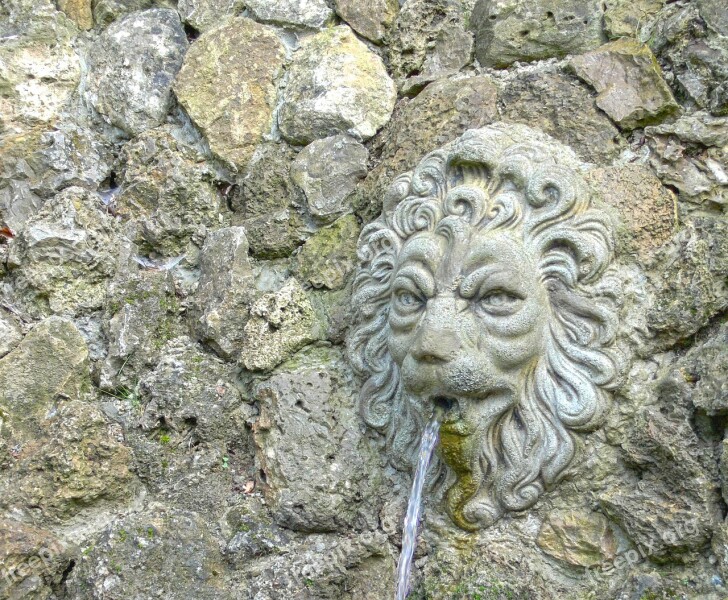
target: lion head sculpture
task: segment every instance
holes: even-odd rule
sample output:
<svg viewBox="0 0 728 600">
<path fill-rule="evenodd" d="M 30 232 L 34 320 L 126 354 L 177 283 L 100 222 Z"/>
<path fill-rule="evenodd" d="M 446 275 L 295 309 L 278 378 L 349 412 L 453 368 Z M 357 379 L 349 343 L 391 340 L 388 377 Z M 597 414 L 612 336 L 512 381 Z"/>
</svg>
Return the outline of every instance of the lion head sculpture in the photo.
<svg viewBox="0 0 728 600">
<path fill-rule="evenodd" d="M 467 132 L 456 141 L 427 155 L 414 170 L 398 177 L 385 194 L 383 215 L 363 229 L 357 246 L 360 265 L 354 281 L 353 306 L 355 321 L 349 337 L 349 353 L 355 369 L 364 379 L 359 403 L 364 422 L 385 434 L 391 461 L 399 468 L 409 468 L 417 451 L 421 431 L 438 403 L 447 408 L 440 430 L 440 484 L 448 513 L 457 526 L 471 530 L 489 525 L 506 512 L 527 509 L 562 476 L 575 455 L 575 431 L 588 431 L 600 425 L 609 403 L 608 391 L 614 383 L 617 369 L 610 350 L 616 331 L 616 286 L 605 274 L 614 252 L 611 220 L 592 205 L 592 193 L 578 172 L 581 166 L 573 152 L 544 135 L 523 126 L 499 124 Z"/>
</svg>

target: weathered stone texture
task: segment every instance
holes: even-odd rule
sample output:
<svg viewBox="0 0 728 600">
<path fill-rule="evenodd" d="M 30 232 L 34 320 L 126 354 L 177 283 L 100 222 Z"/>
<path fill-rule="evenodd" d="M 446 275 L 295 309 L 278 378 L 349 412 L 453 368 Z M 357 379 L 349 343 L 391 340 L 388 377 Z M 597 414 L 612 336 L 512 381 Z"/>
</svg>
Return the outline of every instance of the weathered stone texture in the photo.
<svg viewBox="0 0 728 600">
<path fill-rule="evenodd" d="M 290 279 L 276 292 L 265 294 L 256 300 L 251 309 L 251 316 L 244 328 L 245 339 L 240 348 L 240 361 L 245 368 L 251 370 L 270 370 L 288 358 L 301 348 L 319 339 L 321 326 L 313 307 L 305 291 L 295 279 Z"/>
<path fill-rule="evenodd" d="M 715 334 L 698 343 L 685 354 L 677 363 L 674 375 L 675 380 L 684 384 L 685 392 L 694 407 L 710 415 L 722 415 L 728 411 L 728 384 L 724 376 L 728 366 L 728 328 L 724 323 Z M 724 470 L 728 467 L 722 458 L 721 466 Z"/>
<path fill-rule="evenodd" d="M 230 20 L 216 28 L 205 33 L 192 44 L 174 84 L 174 90 L 179 101 L 207 139 L 213 153 L 238 168 L 244 168 L 264 134 L 271 130 L 273 110 L 275 103 L 275 82 L 280 73 L 285 55 L 283 44 L 271 29 L 246 18 L 239 17 Z"/>
<path fill-rule="evenodd" d="M 93 28 L 92 4 L 91 0 L 61 0 L 58 4 L 60 9 L 81 29 L 86 30 Z"/>
<path fill-rule="evenodd" d="M 598 49 L 572 59 L 571 64 L 578 76 L 594 87 L 598 93 L 595 103 L 605 112 L 622 128 L 631 129 L 653 123 L 659 122 L 677 111 L 678 107 L 669 88 L 663 79 L 661 69 L 649 48 L 633 40 L 623 39 L 603 45 Z"/>
<path fill-rule="evenodd" d="M 108 351 L 100 370 L 100 385 L 110 393 L 125 400 L 138 401 L 138 383 L 140 374 L 157 363 L 164 344 L 182 333 L 187 327 L 179 319 L 181 308 L 175 293 L 174 280 L 169 270 L 141 267 L 140 258 L 132 254 L 133 248 L 122 246 L 120 261 L 122 267 L 109 286 L 106 304 L 105 334 L 108 339 Z"/>
<path fill-rule="evenodd" d="M 0 582 L 0 595 L 4 598 L 24 597 L 45 598 L 52 597 L 53 589 L 61 583 L 64 573 L 72 564 L 73 549 L 64 543 L 50 532 L 12 519 L 0 518 L 0 561 L 3 565 L 3 578 Z"/>
<path fill-rule="evenodd" d="M 728 598 L 728 528 L 723 519 L 728 495 L 727 382 L 728 240 L 728 15 L 724 0 L 370 0 L 0 0 L 0 598 L 324 599 L 373 600 L 391 598 L 411 477 L 384 463 L 385 436 L 365 430 L 354 399 L 361 388 L 343 355 L 357 312 L 352 310 L 358 235 L 379 215 L 393 179 L 466 131 L 500 122 L 537 128 L 571 148 L 597 202 L 615 223 L 617 254 L 606 281 L 621 316 L 615 351 L 625 357 L 604 428 L 576 438 L 585 456 L 537 504 L 473 535 L 459 533 L 442 513 L 436 491 L 426 486 L 411 598 L 634 598 Z"/>
<path fill-rule="evenodd" d="M 677 230 L 677 199 L 674 193 L 662 186 L 658 179 L 648 167 L 637 165 L 623 165 L 591 170 L 586 177 L 599 191 L 602 198 L 608 205 L 616 207 L 626 227 L 619 235 L 623 254 L 636 252 L 641 260 L 647 260 L 654 255 L 655 251 L 673 237 Z"/>
<path fill-rule="evenodd" d="M 311 285 L 316 288 L 325 288 L 333 290 L 341 288 L 344 284 L 348 275 L 352 272 L 356 262 L 356 244 L 360 231 L 356 218 L 349 214 L 337 220 L 330 226 L 321 230 L 315 234 L 302 246 L 297 258 L 299 275 Z"/>
<path fill-rule="evenodd" d="M 372 146 L 371 153 L 379 163 L 371 171 L 357 193 L 357 208 L 365 212 L 370 220 L 379 212 L 385 190 L 396 176 L 413 167 L 428 151 L 454 139 L 467 129 L 481 127 L 497 119 L 497 87 L 489 77 L 474 77 L 466 79 L 445 79 L 432 83 L 414 99 L 404 99 L 400 101 L 390 123 L 385 128 Z M 428 123 L 428 127 L 420 128 L 418 123 Z M 418 131 L 417 135 L 411 135 L 414 130 Z"/>
<path fill-rule="evenodd" d="M 611 38 L 632 37 L 637 39 L 641 30 L 651 24 L 665 4 L 665 0 L 609 0 L 605 1 L 604 23 L 605 33 Z"/>
<path fill-rule="evenodd" d="M 728 224 L 722 219 L 704 217 L 695 219 L 684 226 L 675 238 L 675 243 L 663 249 L 655 259 L 656 268 L 652 277 L 655 288 L 655 302 L 647 316 L 648 327 L 658 336 L 656 342 L 662 347 L 669 346 L 693 334 L 709 323 L 711 319 L 728 307 Z"/>
<path fill-rule="evenodd" d="M 306 194 L 308 212 L 315 218 L 323 222 L 330 222 L 342 214 L 351 210 L 349 199 L 356 188 L 357 182 L 367 174 L 368 150 L 349 136 L 339 135 L 314 141 L 301 151 L 291 165 L 291 178 Z"/>
<path fill-rule="evenodd" d="M 244 226 L 251 252 L 256 258 L 273 259 L 288 256 L 311 234 L 304 210 L 305 197 L 301 190 L 295 185 L 291 177 L 292 162 L 296 155 L 292 148 L 284 143 L 263 143 L 257 150 L 240 180 L 239 185 L 231 195 L 230 204 L 235 213 L 233 219 L 235 223 Z"/>
<path fill-rule="evenodd" d="M 376 524 L 378 493 L 382 475 L 376 470 L 379 460 L 373 448 L 369 446 L 358 422 L 356 403 L 356 391 L 338 352 L 322 349 L 300 353 L 277 370 L 267 381 L 256 388 L 256 395 L 261 407 L 261 413 L 254 427 L 258 462 L 265 475 L 265 494 L 280 525 L 299 531 L 322 532 L 370 529 Z M 318 482 L 312 488 L 309 483 L 313 477 Z"/>
<path fill-rule="evenodd" d="M 306 39 L 294 56 L 278 117 L 280 130 L 284 137 L 292 143 L 305 144 L 317 139 L 345 132 L 358 140 L 368 140 L 390 119 L 396 98 L 394 83 L 389 77 L 380 58 L 359 41 L 348 26 L 338 26 Z"/>
<path fill-rule="evenodd" d="M 728 160 L 725 149 L 728 139 L 728 117 L 715 117 L 702 111 L 693 114 L 684 116 L 672 123 L 645 128 L 646 141 L 651 151 L 649 162 L 664 184 L 675 187 L 680 195 L 680 199 L 695 204 L 704 204 L 710 207 L 724 207 L 728 202 Z"/>
<path fill-rule="evenodd" d="M 506 120 L 524 124 L 541 129 L 576 150 L 581 157 L 590 162 L 607 163 L 616 158 L 625 145 L 619 135 L 619 131 L 605 115 L 597 108 L 589 91 L 574 78 L 560 71 L 549 69 L 542 72 L 521 72 L 505 84 L 499 94 L 498 99 L 502 117 Z"/>
<path fill-rule="evenodd" d="M 174 4 L 166 0 L 92 0 L 93 21 L 96 27 L 103 29 L 115 22 L 132 13 L 153 8 L 161 8 L 174 9 Z"/>
<path fill-rule="evenodd" d="M 72 27 L 69 21 L 54 16 L 37 24 L 28 15 L 24 15 L 18 28 L 11 27 L 0 48 L 0 89 L 4 90 L 0 96 L 0 135 L 23 133 L 35 126 L 52 123 L 68 102 L 81 76 L 81 59 L 73 48 Z M 30 28 L 31 35 L 17 35 Z"/>
<path fill-rule="evenodd" d="M 194 300 L 196 306 L 194 327 L 203 342 L 211 345 L 222 356 L 228 358 L 233 357 L 244 341 L 244 328 L 249 316 L 250 305 L 254 297 L 253 273 L 248 257 L 249 248 L 244 227 L 231 227 L 218 230 L 208 235 L 201 253 L 200 268 L 200 278 Z"/>
<path fill-rule="evenodd" d="M 720 12 L 713 11 L 711 2 L 703 3 L 667 4 L 653 23 L 643 34 L 651 49 L 671 73 L 673 88 L 684 103 L 696 105 L 716 115 L 725 115 L 728 110 L 728 73 L 725 68 L 728 57 L 728 48 L 725 37 L 716 33 L 714 27 L 718 22 Z M 706 21 L 714 23 L 712 28 Z"/>
<path fill-rule="evenodd" d="M 7 510 L 12 507 L 38 522 L 56 523 L 76 515 L 86 507 L 105 501 L 119 502 L 130 499 L 132 476 L 129 469 L 130 453 L 119 441 L 120 431 L 108 423 L 95 405 L 85 401 L 91 393 L 88 352 L 85 342 L 72 323 L 58 317 L 52 317 L 39 323 L 12 352 L 0 360 L 0 379 L 3 391 L 0 397 L 0 411 L 3 415 L 4 446 L 14 452 L 3 457 L 1 464 L 5 474 L 0 482 L 2 509 Z"/>
<path fill-rule="evenodd" d="M 319 535 L 310 535 L 306 541 L 290 545 L 290 554 L 274 554 L 252 564 L 248 569 L 248 580 L 241 586 L 241 590 L 247 592 L 262 600 L 275 600 L 282 595 L 286 597 L 349 598 L 353 600 L 366 600 L 370 598 L 387 598 L 391 593 L 395 580 L 396 562 L 384 536 L 378 533 L 354 533 L 345 538 Z M 258 577 L 259 572 L 271 572 L 273 577 Z"/>
<path fill-rule="evenodd" d="M 385 38 L 390 67 L 395 78 L 399 82 L 410 77 L 416 77 L 424 73 L 433 74 L 437 71 L 456 71 L 469 62 L 472 49 L 472 34 L 466 31 L 465 14 L 464 9 L 460 2 L 449 0 L 410 0 L 402 6 L 399 14 Z"/>
<path fill-rule="evenodd" d="M 114 600 L 132 597 L 146 597 L 152 589 L 161 596 L 169 598 L 194 597 L 204 600 L 221 600 L 226 597 L 222 582 L 223 562 L 218 541 L 210 531 L 208 524 L 196 513 L 155 506 L 141 513 L 122 518 L 108 525 L 101 534 L 97 544 L 82 557 L 67 585 L 69 592 L 77 597 Z M 164 573 L 175 573 L 174 577 L 159 577 Z"/>
<path fill-rule="evenodd" d="M 602 23 L 602 3 L 595 0 L 540 0 L 533 2 L 520 2 L 516 0 L 478 0 L 473 10 L 471 21 L 475 34 L 475 53 L 482 66 L 504 68 L 516 61 L 532 61 L 578 53 L 597 47 L 603 42 Z"/>
<path fill-rule="evenodd" d="M 146 251 L 152 250 L 164 256 L 180 257 L 200 247 L 208 229 L 220 226 L 222 209 L 220 195 L 214 184 L 215 173 L 196 151 L 175 139 L 173 129 L 162 127 L 145 132 L 124 146 L 120 159 L 122 167 L 118 189 L 114 191 L 113 206 L 115 212 L 125 220 L 134 222 L 136 231 L 135 241 Z"/>
<path fill-rule="evenodd" d="M 160 124 L 164 121 L 172 101 L 172 83 L 180 68 L 187 48 L 187 41 L 178 15 L 175 11 L 163 9 L 153 9 L 134 13 L 109 26 L 90 50 L 88 56 L 89 66 L 84 89 L 84 98 L 111 124 L 133 135 Z"/>
<path fill-rule="evenodd" d="M 245 4 L 243 0 L 180 0 L 177 7 L 183 21 L 191 26 L 198 31 L 203 32 L 216 27 L 227 17 L 239 15 L 245 9 Z"/>
<path fill-rule="evenodd" d="M 399 0 L 374 0 L 370 2 L 363 3 L 356 0 L 335 0 L 335 7 L 338 14 L 357 33 L 375 43 L 381 43 L 388 29 L 391 25 L 399 12 Z"/>
<path fill-rule="evenodd" d="M 70 321 L 56 317 L 51 317 L 35 326 L 18 347 L 0 362 L 0 379 L 2 383 L 2 407 L 12 414 L 19 433 L 25 429 L 24 423 L 32 430 L 58 396 L 62 395 L 70 399 L 80 399 L 90 391 L 88 350 L 82 337 Z"/>
<path fill-rule="evenodd" d="M 25 223 L 25 227 L 12 246 L 8 261 L 17 295 L 31 314 L 41 315 L 54 314 L 73 315 L 101 308 L 105 298 L 107 285 L 114 273 L 116 264 L 115 247 L 118 242 L 118 226 L 114 218 L 109 214 L 100 196 L 77 187 L 67 189 L 48 201 L 39 212 Z"/>
<path fill-rule="evenodd" d="M 256 20 L 272 23 L 285 27 L 319 29 L 332 19 L 333 13 L 328 4 L 325 0 L 279 0 L 273 3 L 266 0 L 246 0 L 245 5 Z"/>
<path fill-rule="evenodd" d="M 599 513 L 580 514 L 571 512 L 569 513 L 552 513 L 541 527 L 537 540 L 538 546 L 546 553 L 570 565 L 585 567 L 593 567 L 607 561 L 614 560 L 617 548 L 617 542 L 610 528 L 608 519 Z"/>
</svg>

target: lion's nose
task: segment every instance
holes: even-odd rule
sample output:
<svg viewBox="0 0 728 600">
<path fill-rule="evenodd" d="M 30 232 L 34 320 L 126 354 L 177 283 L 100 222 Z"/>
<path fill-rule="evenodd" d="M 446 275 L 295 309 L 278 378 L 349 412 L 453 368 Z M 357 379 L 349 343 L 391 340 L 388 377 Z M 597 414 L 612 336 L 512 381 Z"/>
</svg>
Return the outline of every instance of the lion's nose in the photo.
<svg viewBox="0 0 728 600">
<path fill-rule="evenodd" d="M 417 360 L 424 363 L 443 363 L 452 360 L 457 354 L 460 348 L 460 341 L 455 332 L 449 329 L 437 328 L 438 329 L 428 328 L 420 333 L 415 342 L 410 352 L 413 357 Z"/>
</svg>

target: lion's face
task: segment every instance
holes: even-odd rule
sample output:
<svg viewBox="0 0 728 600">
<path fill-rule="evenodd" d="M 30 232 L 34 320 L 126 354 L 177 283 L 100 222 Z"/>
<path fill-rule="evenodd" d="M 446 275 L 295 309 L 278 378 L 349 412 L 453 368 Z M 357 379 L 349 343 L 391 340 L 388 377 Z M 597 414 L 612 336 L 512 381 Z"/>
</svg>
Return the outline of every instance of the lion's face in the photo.
<svg viewBox="0 0 728 600">
<path fill-rule="evenodd" d="M 392 285 L 389 319 L 390 335 L 387 344 L 394 361 L 399 365 L 404 388 L 410 394 L 426 403 L 447 400 L 454 406 L 447 414 L 442 432 L 463 436 L 483 434 L 483 430 L 498 416 L 518 402 L 525 374 L 543 352 L 548 300 L 537 270 L 518 239 L 502 231 L 486 232 L 474 231 L 464 223 L 459 223 L 458 230 L 449 236 L 437 232 L 417 234 L 408 240 L 400 253 Z"/>
<path fill-rule="evenodd" d="M 574 432 L 595 429 L 602 421 L 609 402 L 607 391 L 615 382 L 617 370 L 612 351 L 616 328 L 618 288 L 605 277 L 614 250 L 611 220 L 592 205 L 592 193 L 579 173 L 583 166 L 570 151 L 544 135 L 522 126 L 501 124 L 467 132 L 461 138 L 425 157 L 415 170 L 397 178 L 388 191 L 382 215 L 363 229 L 358 246 L 360 265 L 354 283 L 353 301 L 355 320 L 348 340 L 353 367 L 364 379 L 360 397 L 362 419 L 385 435 L 391 462 L 402 469 L 412 466 L 423 427 L 438 403 L 449 407 L 440 430 L 439 471 L 435 493 L 446 489 L 445 506 L 454 523 L 465 529 L 484 528 L 506 512 L 526 509 L 563 476 L 575 454 Z"/>
</svg>

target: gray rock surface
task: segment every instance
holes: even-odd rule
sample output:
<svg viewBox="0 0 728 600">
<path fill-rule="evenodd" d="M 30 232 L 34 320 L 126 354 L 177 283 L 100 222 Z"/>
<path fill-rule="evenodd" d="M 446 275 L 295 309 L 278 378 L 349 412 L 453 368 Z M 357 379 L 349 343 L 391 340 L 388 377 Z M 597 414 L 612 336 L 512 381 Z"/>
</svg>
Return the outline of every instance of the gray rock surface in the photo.
<svg viewBox="0 0 728 600">
<path fill-rule="evenodd" d="M 695 204 L 721 207 L 728 204 L 728 164 L 724 149 L 728 136 L 728 120 L 724 117 L 714 117 L 702 110 L 691 115 L 685 115 L 674 122 L 645 128 L 646 141 L 651 151 L 650 160 L 651 165 L 664 184 L 672 186 L 677 189 L 682 200 Z"/>
<path fill-rule="evenodd" d="M 261 600 L 275 600 L 281 597 L 350 598 L 354 600 L 364 600 L 372 597 L 387 598 L 393 588 L 395 576 L 395 560 L 384 536 L 367 532 L 344 538 L 312 534 L 306 542 L 291 545 L 291 553 L 271 556 L 254 563 L 249 569 L 249 580 L 241 588 Z M 254 576 L 256 572 L 271 572 L 271 577 Z"/>
<path fill-rule="evenodd" d="M 216 27 L 228 16 L 237 16 L 245 9 L 245 2 L 242 0 L 180 0 L 178 4 L 178 10 L 183 21 L 198 31 L 203 32 Z"/>
<path fill-rule="evenodd" d="M 687 394 L 692 404 L 698 409 L 710 415 L 724 414 L 728 409 L 728 386 L 723 375 L 728 367 L 728 328 L 724 323 L 713 335 L 698 343 L 692 348 L 678 361 L 674 375 L 675 380 L 684 384 L 688 389 Z"/>
<path fill-rule="evenodd" d="M 375 43 L 381 43 L 388 29 L 398 14 L 400 3 L 396 0 L 372 0 L 371 2 L 363 3 L 356 0 L 335 0 L 336 13 L 357 33 Z"/>
<path fill-rule="evenodd" d="M 570 63 L 577 75 L 595 88 L 598 93 L 596 104 L 614 120 L 620 127 L 630 129 L 659 122 L 677 111 L 678 107 L 669 88 L 663 79 L 659 65 L 649 48 L 632 40 L 622 39 L 604 45 L 598 49 L 573 58 Z M 624 81 L 629 81 L 630 85 L 624 85 Z"/>
<path fill-rule="evenodd" d="M 609 205 L 618 209 L 625 229 L 617 234 L 624 254 L 636 253 L 641 260 L 648 261 L 662 245 L 671 240 L 677 229 L 676 214 L 677 199 L 674 193 L 662 186 L 659 180 L 650 169 L 642 165 L 627 164 L 591 170 L 587 175 L 587 180 L 600 191 L 602 199 Z"/>
<path fill-rule="evenodd" d="M 378 508 L 378 489 L 382 482 L 382 473 L 378 471 L 379 457 L 367 440 L 358 421 L 355 385 L 343 363 L 343 358 L 338 351 L 327 349 L 316 349 L 296 354 L 290 362 L 282 365 L 268 380 L 257 387 L 255 393 L 262 409 L 254 428 L 258 462 L 265 475 L 265 497 L 273 508 L 278 523 L 290 529 L 312 532 L 326 532 L 371 529 L 376 525 Z M 314 477 L 318 484 L 311 489 L 309 483 Z"/>
<path fill-rule="evenodd" d="M 178 15 L 175 11 L 163 9 L 153 9 L 134 13 L 109 26 L 90 51 L 88 56 L 89 68 L 84 87 L 84 98 L 109 123 L 123 130 L 131 136 L 160 124 L 164 121 L 172 102 L 172 83 L 180 68 L 187 48 L 187 40 Z"/>
<path fill-rule="evenodd" d="M 605 32 L 610 39 L 625 37 L 638 38 L 642 29 L 653 23 L 656 16 L 666 3 L 662 0 L 607 0 L 605 4 L 604 25 Z"/>
<path fill-rule="evenodd" d="M 26 310 L 33 314 L 41 315 L 56 314 L 73 315 L 101 308 L 105 299 L 107 286 L 114 273 L 116 264 L 115 247 L 118 242 L 118 224 L 108 212 L 100 196 L 77 187 L 70 187 L 49 200 L 37 214 L 26 222 L 23 231 L 13 243 L 8 260 L 15 286 Z"/>
<path fill-rule="evenodd" d="M 270 2 L 266 0 L 246 0 L 245 5 L 251 13 L 252 17 L 259 21 L 277 24 L 286 27 L 310 29 L 320 29 L 333 19 L 333 12 L 325 0 L 280 0 L 276 2 Z"/>
<path fill-rule="evenodd" d="M 119 441 L 121 431 L 107 423 L 96 405 L 87 401 L 91 390 L 88 350 L 79 332 L 70 321 L 55 316 L 37 324 L 17 347 L 0 361 L 0 379 L 3 391 L 0 395 L 0 411 L 3 415 L 3 443 L 5 450 L 2 466 L 4 473 L 0 486 L 2 509 L 6 511 L 12 506 L 17 514 L 38 524 L 56 524 L 76 515 L 85 507 L 106 502 L 124 502 L 131 496 L 132 475 L 129 469 L 130 453 Z"/>
<path fill-rule="evenodd" d="M 26 134 L 34 126 L 52 123 L 68 102 L 81 77 L 81 60 L 73 46 L 73 24 L 54 10 L 45 15 L 33 15 L 32 8 L 28 14 L 22 14 L 16 27 L 10 26 L 3 37 L 3 43 L 0 49 L 0 87 L 4 90 L 0 102 L 0 135 Z"/>
<path fill-rule="evenodd" d="M 135 223 L 135 239 L 144 254 L 152 250 L 161 255 L 178 259 L 187 255 L 192 255 L 202 244 L 208 229 L 220 226 L 222 219 L 221 199 L 215 184 L 215 171 L 204 163 L 199 153 L 175 138 L 173 129 L 164 126 L 143 133 L 123 147 L 120 158 L 122 168 L 112 202 L 115 213 L 125 221 Z"/>
<path fill-rule="evenodd" d="M 160 350 L 159 361 L 140 378 L 133 400 L 105 395 L 104 411 L 125 428 L 127 443 L 133 452 L 134 469 L 145 489 L 164 505 L 195 511 L 207 522 L 218 522 L 227 505 L 236 506 L 244 499 L 253 499 L 259 495 L 254 489 L 254 449 L 249 424 L 255 412 L 254 407 L 242 401 L 236 366 L 222 361 L 186 335 L 180 335 L 165 342 Z"/>
<path fill-rule="evenodd" d="M 357 192 L 356 206 L 370 219 L 377 215 L 386 189 L 397 175 L 412 168 L 428 152 L 427 148 L 434 148 L 454 139 L 467 129 L 481 127 L 497 119 L 497 87 L 490 77 L 480 76 L 466 79 L 443 79 L 430 84 L 415 99 L 401 99 L 392 119 L 372 145 L 371 154 L 380 160 L 371 171 Z M 428 123 L 428 127 L 419 129 L 416 136 L 410 135 L 418 123 Z"/>
<path fill-rule="evenodd" d="M 97 599 L 103 598 L 116 599 L 147 596 L 151 593 L 168 598 L 180 598 L 186 594 L 205 600 L 221 600 L 226 597 L 222 587 L 223 562 L 217 541 L 202 518 L 194 513 L 155 506 L 142 513 L 120 519 L 108 525 L 100 537 L 99 543 L 82 558 L 67 586 L 71 594 Z M 176 573 L 172 579 L 161 578 L 160 573 Z"/>
<path fill-rule="evenodd" d="M 442 516 L 434 492 L 426 490 L 410 598 L 635 599 L 728 598 L 728 527 L 723 516 L 728 493 L 726 366 L 728 148 L 728 30 L 723 0 L 672 2 L 661 0 L 406 0 L 283 0 L 11 0 L 0 4 L 0 547 L 0 598 L 85 600 L 95 598 L 380 600 L 391 598 L 411 475 L 384 464 L 385 437 L 365 431 L 353 400 L 361 386 L 342 357 L 353 321 L 357 236 L 379 215 L 390 184 L 427 154 L 473 129 L 499 121 L 541 129 L 576 152 L 596 200 L 616 222 L 617 254 L 608 282 L 621 316 L 616 343 L 625 363 L 604 428 L 579 437 L 584 458 L 534 506 L 473 535 L 464 535 Z M 578 76 L 572 66 L 587 59 L 594 67 Z"/>
<path fill-rule="evenodd" d="M 650 26 L 642 35 L 658 58 L 669 69 L 673 77 L 672 86 L 685 102 L 707 110 L 716 115 L 725 115 L 728 111 L 728 74 L 725 69 L 728 52 L 725 36 L 717 33 L 714 27 L 709 27 L 707 21 L 718 23 L 719 13 L 714 11 L 710 2 L 699 3 L 683 5 L 668 4 Z M 703 13 L 708 15 L 706 20 Z"/>
<path fill-rule="evenodd" d="M 385 42 L 391 71 L 398 83 L 409 77 L 417 78 L 426 70 L 457 70 L 469 61 L 472 42 L 471 34 L 466 32 L 466 15 L 460 2 L 449 0 L 410 0 L 402 4 L 400 12 L 385 38 Z"/>
<path fill-rule="evenodd" d="M 347 215 L 334 222 L 331 226 L 321 229 L 304 243 L 297 256 L 298 275 L 315 288 L 324 287 L 331 290 L 340 289 L 345 283 L 348 275 L 353 271 L 356 261 L 356 242 L 361 230 L 354 215 Z"/>
<path fill-rule="evenodd" d="M 96 0 L 91 3 L 94 24 L 101 29 L 104 29 L 114 22 L 119 20 L 131 13 L 152 8 L 163 8 L 174 9 L 174 5 L 167 0 Z"/>
<path fill-rule="evenodd" d="M 244 342 L 240 348 L 240 362 L 247 370 L 269 371 L 305 346 L 319 339 L 321 332 L 321 325 L 313 307 L 305 291 L 295 279 L 291 278 L 278 291 L 262 295 L 250 308 L 251 316 L 244 328 Z"/>
<path fill-rule="evenodd" d="M 675 243 L 665 248 L 656 259 L 657 268 L 652 278 L 656 289 L 656 302 L 648 314 L 647 324 L 657 337 L 656 343 L 667 347 L 695 333 L 728 306 L 728 287 L 726 279 L 728 272 L 728 237 L 726 233 L 728 226 L 724 220 L 707 217 L 701 217 L 687 223 L 675 238 Z"/>
<path fill-rule="evenodd" d="M 582 1 L 578 0 L 561 1 L 555 0 L 540 0 L 528 3 L 517 0 L 478 0 L 473 10 L 471 24 L 475 34 L 475 54 L 482 66 L 504 68 L 516 61 L 532 61 L 582 52 L 599 46 L 604 41 L 601 25 L 603 5 L 595 0 Z"/>
<path fill-rule="evenodd" d="M 599 163 L 608 162 L 616 158 L 625 145 L 613 123 L 597 107 L 590 91 L 573 77 L 559 70 L 549 69 L 543 71 L 519 73 L 504 85 L 498 98 L 502 116 L 507 120 L 539 128 L 573 148 L 587 161 Z"/>
<path fill-rule="evenodd" d="M 232 358 L 245 339 L 244 328 L 250 313 L 250 305 L 254 298 L 254 276 L 248 257 L 249 246 L 243 227 L 222 228 L 207 235 L 201 254 L 200 263 L 200 277 L 194 300 L 197 309 L 194 313 L 195 319 L 193 326 L 203 342 L 212 346 L 218 354 L 226 358 Z"/>
<path fill-rule="evenodd" d="M 301 151 L 291 165 L 291 178 L 302 189 L 306 196 L 308 212 L 315 218 L 323 222 L 330 222 L 342 214 L 351 210 L 351 203 L 347 202 L 356 188 L 357 182 L 367 174 L 368 150 L 355 140 L 345 135 L 337 135 L 312 142 Z"/>
<path fill-rule="evenodd" d="M 0 584 L 0 593 L 5 597 L 31 597 L 46 598 L 51 596 L 53 588 L 59 585 L 66 570 L 71 564 L 74 552 L 58 538 L 48 531 L 28 525 L 14 519 L 2 518 L 0 522 L 0 554 L 4 567 L 4 577 Z"/>
<path fill-rule="evenodd" d="M 230 204 L 235 213 L 233 219 L 235 223 L 244 226 L 251 252 L 257 258 L 273 259 L 289 256 L 310 234 L 310 229 L 305 211 L 305 195 L 294 183 L 290 175 L 292 162 L 296 155 L 293 149 L 285 143 L 265 143 L 258 147 L 241 179 L 239 185 L 231 195 Z"/>
<path fill-rule="evenodd" d="M 8 311 L 0 312 L 0 357 L 4 356 L 14 348 L 22 340 L 22 331 L 20 326 Z"/>
<path fill-rule="evenodd" d="M 134 405 L 139 403 L 139 376 L 158 362 L 161 350 L 166 342 L 181 334 L 187 328 L 179 319 L 181 307 L 175 293 L 174 280 L 169 270 L 142 267 L 139 263 L 139 256 L 133 254 L 134 248 L 129 246 L 121 248 L 120 269 L 109 285 L 105 306 L 106 313 L 105 332 L 108 342 L 108 350 L 100 370 L 100 386 L 114 397 L 127 401 Z"/>
<path fill-rule="evenodd" d="M 304 40 L 294 56 L 278 116 L 281 133 L 291 143 L 305 144 L 317 139 L 341 133 L 346 133 L 359 140 L 365 141 L 372 137 L 390 118 L 396 98 L 394 84 L 388 75 L 380 58 L 359 41 L 348 26 L 337 26 Z"/>
</svg>

